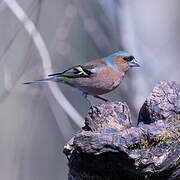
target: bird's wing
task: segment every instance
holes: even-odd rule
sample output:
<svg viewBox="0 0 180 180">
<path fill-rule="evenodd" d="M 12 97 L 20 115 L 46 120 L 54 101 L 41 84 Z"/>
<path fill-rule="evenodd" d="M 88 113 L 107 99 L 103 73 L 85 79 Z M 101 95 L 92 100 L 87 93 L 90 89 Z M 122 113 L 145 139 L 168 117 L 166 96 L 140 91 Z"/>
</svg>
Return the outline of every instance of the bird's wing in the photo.
<svg viewBox="0 0 180 180">
<path fill-rule="evenodd" d="M 49 76 L 63 77 L 72 78 L 83 78 L 92 77 L 95 73 L 95 65 L 91 65 L 87 64 L 88 65 L 79 65 L 68 69 L 60 73 L 56 73 L 48 75 Z"/>
</svg>

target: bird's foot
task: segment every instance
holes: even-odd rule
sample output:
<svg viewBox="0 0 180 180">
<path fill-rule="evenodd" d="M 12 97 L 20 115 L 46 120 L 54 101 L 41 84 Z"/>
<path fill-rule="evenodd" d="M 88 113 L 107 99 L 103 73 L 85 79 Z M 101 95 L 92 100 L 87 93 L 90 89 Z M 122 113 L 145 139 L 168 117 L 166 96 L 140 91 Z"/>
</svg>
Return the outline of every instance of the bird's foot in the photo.
<svg viewBox="0 0 180 180">
<path fill-rule="evenodd" d="M 97 95 L 94 96 L 94 97 L 102 100 L 106 102 L 110 101 L 109 100 Z"/>
<path fill-rule="evenodd" d="M 94 105 L 91 105 L 90 108 L 92 114 L 96 114 L 94 113 L 98 114 L 102 114 L 101 113 L 98 107 Z"/>
</svg>

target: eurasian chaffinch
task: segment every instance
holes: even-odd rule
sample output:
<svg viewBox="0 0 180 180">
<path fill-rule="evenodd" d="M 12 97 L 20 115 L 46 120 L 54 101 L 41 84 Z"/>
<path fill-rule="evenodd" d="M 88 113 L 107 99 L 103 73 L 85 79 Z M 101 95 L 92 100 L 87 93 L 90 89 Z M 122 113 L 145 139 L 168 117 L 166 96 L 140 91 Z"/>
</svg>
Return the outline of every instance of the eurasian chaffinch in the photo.
<svg viewBox="0 0 180 180">
<path fill-rule="evenodd" d="M 94 60 L 82 65 L 78 65 L 70 68 L 62 72 L 48 75 L 50 77 L 48 78 L 42 79 L 24 83 L 24 84 L 28 84 L 40 82 L 50 81 L 61 82 L 71 86 L 77 89 L 81 92 L 88 102 L 91 104 L 87 97 L 87 95 L 91 95 L 102 100 L 107 101 L 107 100 L 99 96 L 100 95 L 107 93 L 113 90 L 117 87 L 118 87 L 121 82 L 122 81 L 125 74 L 131 67 L 140 67 L 140 66 L 135 59 L 130 53 L 122 51 L 120 51 L 108 56 L 101 59 Z"/>
</svg>

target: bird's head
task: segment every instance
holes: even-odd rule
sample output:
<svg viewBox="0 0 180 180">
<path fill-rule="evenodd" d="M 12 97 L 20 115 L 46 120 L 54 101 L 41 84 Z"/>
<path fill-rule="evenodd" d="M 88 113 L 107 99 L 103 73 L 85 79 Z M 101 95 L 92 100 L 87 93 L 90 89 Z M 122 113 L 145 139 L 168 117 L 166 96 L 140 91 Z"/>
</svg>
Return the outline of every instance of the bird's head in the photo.
<svg viewBox="0 0 180 180">
<path fill-rule="evenodd" d="M 127 52 L 123 51 L 118 51 L 120 52 L 117 52 L 111 55 L 111 56 L 113 59 L 113 63 L 117 66 L 120 71 L 126 71 L 130 69 L 132 67 L 140 67 L 140 66 L 134 57 L 134 56 Z"/>
</svg>

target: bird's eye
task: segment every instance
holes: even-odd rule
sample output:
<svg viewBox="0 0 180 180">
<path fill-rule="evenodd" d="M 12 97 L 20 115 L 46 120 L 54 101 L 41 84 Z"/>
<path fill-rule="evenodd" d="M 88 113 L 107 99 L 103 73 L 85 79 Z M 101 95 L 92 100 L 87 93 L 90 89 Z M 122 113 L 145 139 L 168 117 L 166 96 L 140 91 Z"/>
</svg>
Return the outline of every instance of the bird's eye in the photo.
<svg viewBox="0 0 180 180">
<path fill-rule="evenodd" d="M 131 61 L 135 58 L 133 56 L 129 56 L 129 61 Z"/>
<path fill-rule="evenodd" d="M 127 57 L 123 57 L 123 60 L 127 61 L 129 59 Z"/>
<path fill-rule="evenodd" d="M 123 61 L 124 60 L 128 62 L 133 60 L 135 58 L 133 56 L 129 56 L 127 57 L 123 57 Z"/>
</svg>

